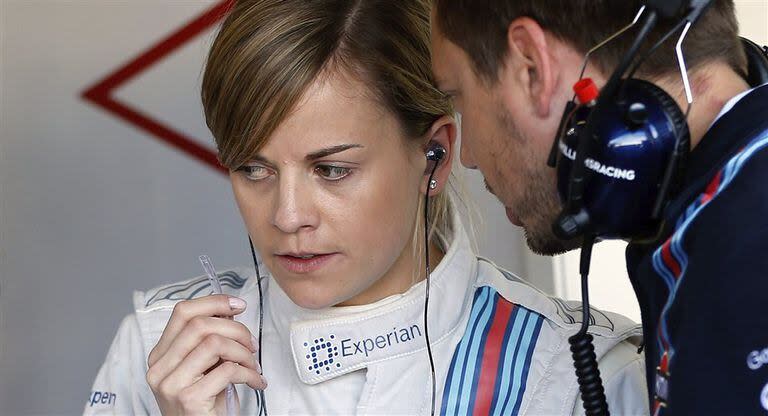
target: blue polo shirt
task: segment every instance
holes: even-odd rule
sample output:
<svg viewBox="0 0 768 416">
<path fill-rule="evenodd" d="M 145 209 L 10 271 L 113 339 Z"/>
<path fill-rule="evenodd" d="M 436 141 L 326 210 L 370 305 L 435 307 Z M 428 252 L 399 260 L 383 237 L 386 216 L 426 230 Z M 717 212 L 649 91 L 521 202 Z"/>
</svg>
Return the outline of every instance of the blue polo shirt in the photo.
<svg viewBox="0 0 768 416">
<path fill-rule="evenodd" d="M 689 155 L 681 188 L 664 212 L 665 224 L 659 237 L 652 241 L 630 243 L 626 253 L 629 276 L 639 301 L 644 329 L 647 373 L 653 415 L 755 415 L 768 413 L 768 84 L 748 92 L 715 122 L 699 144 Z"/>
</svg>

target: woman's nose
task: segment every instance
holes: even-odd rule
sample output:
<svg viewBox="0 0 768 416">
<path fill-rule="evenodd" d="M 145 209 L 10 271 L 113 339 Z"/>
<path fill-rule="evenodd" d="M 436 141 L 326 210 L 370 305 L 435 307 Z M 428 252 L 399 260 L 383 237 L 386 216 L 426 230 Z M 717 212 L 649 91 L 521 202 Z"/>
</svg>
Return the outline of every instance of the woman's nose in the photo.
<svg viewBox="0 0 768 416">
<path fill-rule="evenodd" d="M 304 189 L 296 182 L 282 184 L 279 190 L 275 208 L 272 220 L 273 225 L 281 231 L 285 233 L 295 233 L 303 229 L 310 229 L 316 227 L 318 218 L 312 198 L 312 192 L 308 189 Z"/>
</svg>

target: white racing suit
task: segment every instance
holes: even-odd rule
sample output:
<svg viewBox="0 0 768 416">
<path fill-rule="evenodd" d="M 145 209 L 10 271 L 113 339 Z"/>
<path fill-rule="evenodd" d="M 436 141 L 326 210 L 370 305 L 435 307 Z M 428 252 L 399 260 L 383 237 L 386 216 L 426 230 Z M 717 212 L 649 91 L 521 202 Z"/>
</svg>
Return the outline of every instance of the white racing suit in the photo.
<svg viewBox="0 0 768 416">
<path fill-rule="evenodd" d="M 456 215 L 453 224 L 458 225 L 444 258 L 431 275 L 428 321 L 437 382 L 436 413 L 450 415 L 559 415 L 584 414 L 567 339 L 579 329 L 582 314 L 580 304 L 551 298 L 474 253 Z M 370 305 L 310 310 L 300 308 L 264 273 L 261 280 L 264 293 L 264 322 L 262 344 L 262 368 L 270 386 L 264 392 L 268 415 L 429 415 L 432 391 L 423 319 L 426 282 L 420 282 L 405 293 L 389 297 Z M 90 415 L 128 415 L 161 414 L 145 378 L 148 354 L 160 338 L 176 302 L 210 294 L 209 282 L 204 276 L 134 294 L 135 313 L 124 319 L 95 381 L 83 414 Z M 610 409 L 613 415 L 648 415 L 648 408 L 643 357 L 638 352 L 641 328 L 620 315 L 593 310 L 592 333 Z M 248 309 L 236 318 L 258 336 L 258 290 L 253 270 L 230 270 L 220 274 L 225 292 L 248 301 Z M 256 394 L 245 385 L 237 385 L 242 414 L 258 414 Z"/>
</svg>

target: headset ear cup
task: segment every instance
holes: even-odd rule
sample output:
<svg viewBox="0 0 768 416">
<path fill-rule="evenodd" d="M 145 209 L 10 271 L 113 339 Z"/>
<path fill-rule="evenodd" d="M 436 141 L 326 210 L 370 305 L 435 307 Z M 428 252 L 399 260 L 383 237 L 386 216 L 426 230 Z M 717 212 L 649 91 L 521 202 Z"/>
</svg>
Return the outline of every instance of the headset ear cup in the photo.
<svg viewBox="0 0 768 416">
<path fill-rule="evenodd" d="M 632 85 L 636 88 L 641 89 L 656 99 L 671 122 L 674 126 L 676 133 L 681 139 L 681 145 L 685 145 L 686 154 L 690 147 L 690 134 L 685 115 L 673 98 L 662 89 L 651 82 L 639 79 L 630 79 L 625 82 Z"/>
<path fill-rule="evenodd" d="M 679 137 L 678 150 L 680 156 L 676 162 L 676 166 L 673 172 L 674 178 L 671 189 L 674 193 L 679 186 L 682 175 L 686 165 L 687 157 L 690 151 L 690 133 L 685 114 L 672 97 L 662 89 L 653 83 L 644 80 L 636 79 L 630 79 L 627 82 L 646 92 L 658 102 L 668 119 L 674 127 L 677 137 Z"/>
<path fill-rule="evenodd" d="M 689 134 L 685 116 L 673 99 L 660 88 L 646 81 L 632 79 L 624 82 L 612 103 L 606 104 L 593 129 L 593 145 L 583 163 L 589 172 L 584 179 L 583 201 L 591 230 L 603 239 L 627 239 L 641 237 L 656 232 L 658 228 L 658 206 L 668 200 L 666 196 L 676 192 L 683 177 L 681 169 L 689 144 Z M 570 178 L 575 161 L 575 148 L 583 138 L 583 126 L 590 120 L 591 110 L 586 106 L 575 112 L 571 125 L 576 133 L 561 139 L 563 156 L 558 163 L 558 192 L 563 200 L 570 190 L 563 185 L 570 185 Z"/>
</svg>

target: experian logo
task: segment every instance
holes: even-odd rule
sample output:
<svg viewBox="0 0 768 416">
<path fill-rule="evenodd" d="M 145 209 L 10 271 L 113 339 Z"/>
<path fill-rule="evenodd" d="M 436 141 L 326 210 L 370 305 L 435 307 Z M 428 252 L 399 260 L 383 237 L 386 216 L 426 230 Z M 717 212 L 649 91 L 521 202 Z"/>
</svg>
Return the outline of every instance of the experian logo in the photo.
<svg viewBox="0 0 768 416">
<path fill-rule="evenodd" d="M 414 324 L 409 328 L 395 328 L 391 331 L 371 338 L 367 338 L 356 341 L 348 338 L 341 341 L 342 356 L 346 357 L 358 354 L 363 354 L 367 357 L 374 351 L 391 347 L 392 345 L 410 342 L 416 338 L 423 336 L 419 326 Z"/>
<path fill-rule="evenodd" d="M 336 338 L 334 334 L 331 334 L 327 337 L 314 338 L 313 342 L 304 342 L 305 351 L 308 364 L 308 370 L 313 371 L 318 375 L 324 372 L 327 373 L 341 367 L 341 363 L 338 362 L 338 347 L 336 343 Z"/>
<path fill-rule="evenodd" d="M 307 370 L 319 376 L 339 370 L 342 366 L 340 359 L 360 354 L 366 357 L 378 350 L 383 350 L 398 344 L 408 343 L 422 336 L 422 332 L 419 326 L 415 324 L 409 327 L 395 328 L 388 332 L 368 338 L 356 340 L 349 338 L 339 340 L 335 334 L 319 337 L 303 343 L 305 351 Z"/>
</svg>

